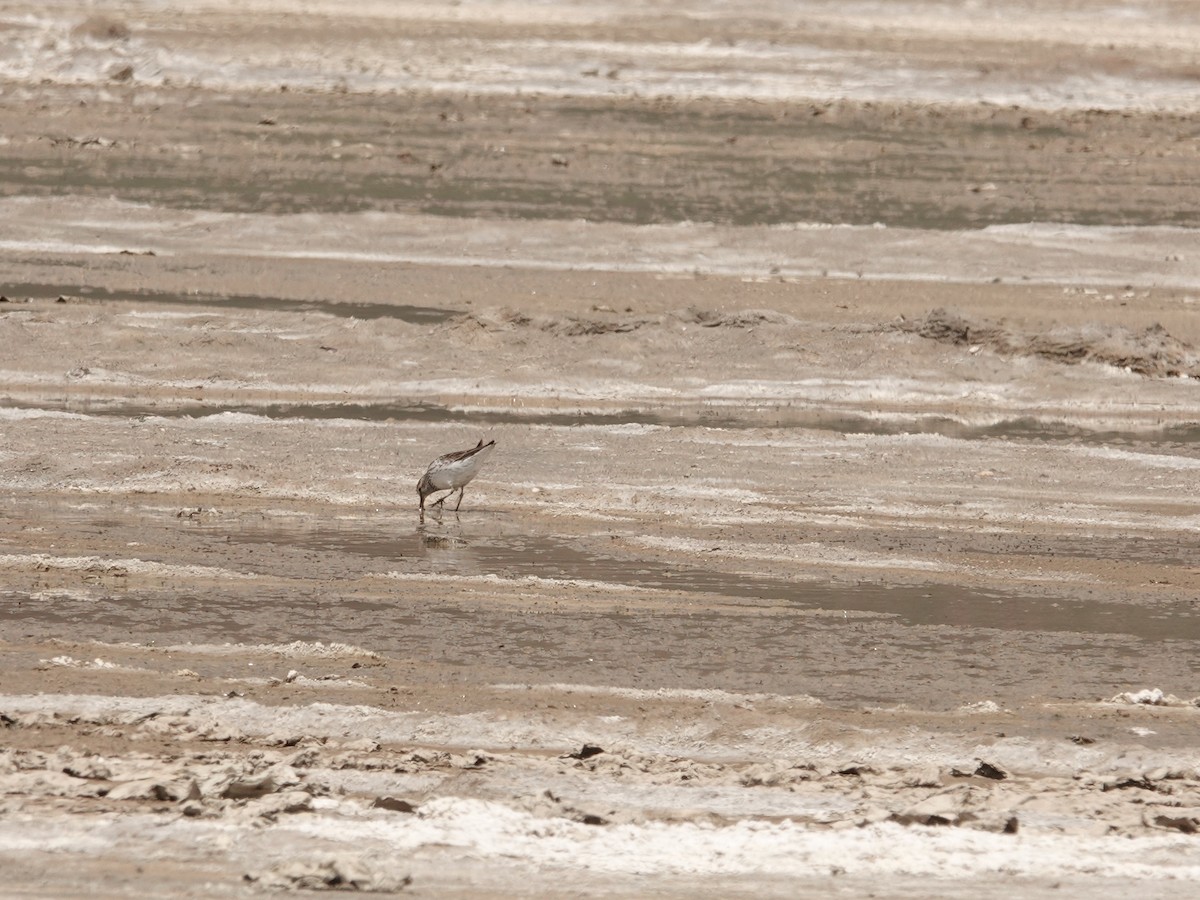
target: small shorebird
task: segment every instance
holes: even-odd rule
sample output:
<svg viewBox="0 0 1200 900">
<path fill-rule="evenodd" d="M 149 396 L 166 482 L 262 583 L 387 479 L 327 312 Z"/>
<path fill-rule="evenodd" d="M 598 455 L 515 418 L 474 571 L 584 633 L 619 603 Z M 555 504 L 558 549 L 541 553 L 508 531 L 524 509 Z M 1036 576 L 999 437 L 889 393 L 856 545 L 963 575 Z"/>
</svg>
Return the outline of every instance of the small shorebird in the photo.
<svg viewBox="0 0 1200 900">
<path fill-rule="evenodd" d="M 424 513 L 426 496 L 441 490 L 450 490 L 447 494 L 432 504 L 440 507 L 457 490 L 459 497 L 455 508 L 456 512 L 461 504 L 464 486 L 471 481 L 480 470 L 484 462 L 495 446 L 494 439 L 485 445 L 481 439 L 476 446 L 466 450 L 448 453 L 440 456 L 431 463 L 417 485 L 419 497 L 419 509 Z"/>
</svg>

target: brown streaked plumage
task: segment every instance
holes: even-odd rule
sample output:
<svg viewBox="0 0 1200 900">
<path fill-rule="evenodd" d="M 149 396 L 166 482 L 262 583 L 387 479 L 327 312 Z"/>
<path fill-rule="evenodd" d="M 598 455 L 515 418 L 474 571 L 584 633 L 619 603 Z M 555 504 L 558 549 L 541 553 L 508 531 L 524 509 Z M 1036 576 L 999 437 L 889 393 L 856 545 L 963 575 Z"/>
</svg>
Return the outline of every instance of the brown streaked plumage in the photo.
<svg viewBox="0 0 1200 900">
<path fill-rule="evenodd" d="M 456 490 L 459 495 L 455 510 L 457 511 L 462 502 L 464 486 L 472 480 L 482 467 L 483 463 L 494 447 L 495 441 L 489 441 L 486 445 L 481 439 L 475 447 L 460 451 L 444 454 L 433 461 L 418 482 L 417 489 L 419 496 L 419 510 L 424 511 L 426 497 L 437 491 L 448 489 L 448 493 L 433 504 L 440 507 Z"/>
</svg>

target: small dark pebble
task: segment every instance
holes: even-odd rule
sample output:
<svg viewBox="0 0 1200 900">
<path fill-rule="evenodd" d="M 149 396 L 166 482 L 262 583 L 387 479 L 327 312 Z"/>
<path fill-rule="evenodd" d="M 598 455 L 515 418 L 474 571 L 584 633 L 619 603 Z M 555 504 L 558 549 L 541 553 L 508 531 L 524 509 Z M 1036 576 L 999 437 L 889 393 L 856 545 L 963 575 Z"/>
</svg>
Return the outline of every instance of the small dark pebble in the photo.
<svg viewBox="0 0 1200 900">
<path fill-rule="evenodd" d="M 864 774 L 870 774 L 874 771 L 870 766 L 855 764 L 836 770 L 836 774 L 846 776 L 860 776 Z"/>
<path fill-rule="evenodd" d="M 996 780 L 1003 780 L 1008 777 L 1006 772 L 999 768 L 987 762 L 981 761 L 974 774 L 978 776 Z"/>
<path fill-rule="evenodd" d="M 1160 827 L 1174 829 L 1186 834 L 1196 834 L 1200 827 L 1200 819 L 1186 815 L 1178 816 L 1160 815 L 1155 817 L 1154 824 Z"/>
<path fill-rule="evenodd" d="M 371 807 L 405 813 L 413 813 L 417 809 L 414 805 L 407 801 L 402 799 L 389 796 L 376 797 Z"/>
</svg>

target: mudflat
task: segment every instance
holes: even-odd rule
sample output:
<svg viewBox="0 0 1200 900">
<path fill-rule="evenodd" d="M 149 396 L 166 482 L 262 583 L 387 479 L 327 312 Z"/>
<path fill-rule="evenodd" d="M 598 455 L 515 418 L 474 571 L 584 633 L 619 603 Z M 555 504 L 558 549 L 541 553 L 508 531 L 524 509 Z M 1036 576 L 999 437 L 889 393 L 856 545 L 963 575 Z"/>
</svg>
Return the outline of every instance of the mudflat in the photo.
<svg viewBox="0 0 1200 900">
<path fill-rule="evenodd" d="M 1200 874 L 1200 753 L 1196 748 L 1200 607 L 1200 417 L 1194 40 L 1200 21 L 1182 4 L 983 4 L 971 18 L 919 1 L 897 10 L 767 3 L 753 19 L 695 0 L 668 16 L 612 4 L 376 4 L 209 3 L 183 9 L 7 4 L 0 32 L 0 295 L 0 859 L 14 896 L 241 896 L 288 888 L 461 896 L 749 896 L 1171 894 Z M 436 455 L 497 441 L 458 510 L 417 510 L 416 480 Z"/>
</svg>

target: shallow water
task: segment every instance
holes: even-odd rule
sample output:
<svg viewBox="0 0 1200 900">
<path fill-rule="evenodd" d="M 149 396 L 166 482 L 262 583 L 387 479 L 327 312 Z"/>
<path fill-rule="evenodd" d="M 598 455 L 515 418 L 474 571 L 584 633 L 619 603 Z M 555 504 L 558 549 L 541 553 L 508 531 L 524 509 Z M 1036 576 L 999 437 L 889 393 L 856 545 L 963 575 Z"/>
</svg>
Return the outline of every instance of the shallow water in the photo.
<svg viewBox="0 0 1200 900">
<path fill-rule="evenodd" d="M 300 641 L 342 642 L 374 650 L 394 660 L 438 664 L 441 678 L 470 680 L 483 670 L 499 681 L 605 684 L 621 687 L 682 687 L 815 695 L 829 703 L 904 703 L 917 691 L 927 707 L 1040 693 L 1047 681 L 1068 679 L 1072 696 L 1101 697 L 1143 681 L 1147 658 L 1189 652 L 1200 637 L 1200 609 L 1183 604 L 1135 605 L 1023 596 L 1015 591 L 979 591 L 933 582 L 916 586 L 794 581 L 604 552 L 606 534 L 569 538 L 515 528 L 504 516 L 430 516 L 422 527 L 409 518 L 346 520 L 331 526 L 269 514 L 211 520 L 164 519 L 162 511 L 46 510 L 40 524 L 67 544 L 88 547 L 110 540 L 116 549 L 74 573 L 55 572 L 0 592 L 0 631 L 12 639 L 43 640 L 70 633 L 109 643 L 254 645 Z M 259 576 L 251 579 L 115 575 L 103 561 L 131 559 L 205 564 Z M 557 590 L 554 578 L 608 584 L 609 590 L 565 585 Z M 1036 645 L 1035 662 L 1014 666 L 1009 656 Z M 245 678 L 283 677 L 282 670 L 245 669 Z M 421 578 L 422 584 L 376 577 L 392 574 Z M 151 525 L 159 536 L 145 545 L 129 538 L 145 539 Z M 437 576 L 444 576 L 446 603 L 439 600 Z M 664 589 L 670 594 L 644 594 L 638 589 Z"/>
<path fill-rule="evenodd" d="M 419 525 L 415 510 L 350 513 L 332 520 L 324 513 L 258 507 L 221 513 L 77 500 L 28 503 L 4 512 L 5 555 L 39 552 L 66 562 L 12 566 L 0 592 L 0 631 L 12 639 L 46 640 L 67 634 L 108 642 L 155 645 L 332 641 L 365 647 L 424 672 L 422 660 L 440 666 L 438 678 L 470 680 L 485 670 L 494 681 L 606 684 L 627 687 L 698 687 L 820 696 L 827 703 L 912 703 L 914 690 L 929 707 L 1038 694 L 1054 682 L 1060 695 L 1098 698 L 1146 680 L 1147 660 L 1186 657 L 1200 637 L 1200 609 L 1181 603 L 1094 602 L 1023 594 L 1012 582 L 993 592 L 933 582 L 917 585 L 803 581 L 753 574 L 754 561 L 720 559 L 721 569 L 699 557 L 660 561 L 612 544 L 608 531 L 564 537 L 496 511 L 431 514 Z M 284 674 L 247 669 L 248 678 Z M 1095 544 L 1099 554 L 1119 549 Z"/>
<path fill-rule="evenodd" d="M 999 629 L 1006 631 L 1071 632 L 1089 634 L 1128 635 L 1147 640 L 1200 639 L 1200 608 L 1187 604 L 1159 604 L 1151 608 L 1114 603 L 1096 603 L 1028 597 L 997 591 L 978 591 L 937 583 L 914 586 L 889 586 L 798 581 L 726 572 L 711 568 L 608 555 L 545 534 L 476 532 L 462 525 L 453 513 L 443 513 L 444 522 L 431 521 L 411 532 L 400 533 L 378 528 L 347 525 L 334 529 L 250 529 L 231 534 L 231 539 L 360 556 L 375 560 L 416 562 L 420 570 L 452 576 L 498 575 L 509 578 L 577 579 L 631 587 L 679 591 L 805 610 L 841 610 L 891 616 L 908 625 Z"/>
</svg>

